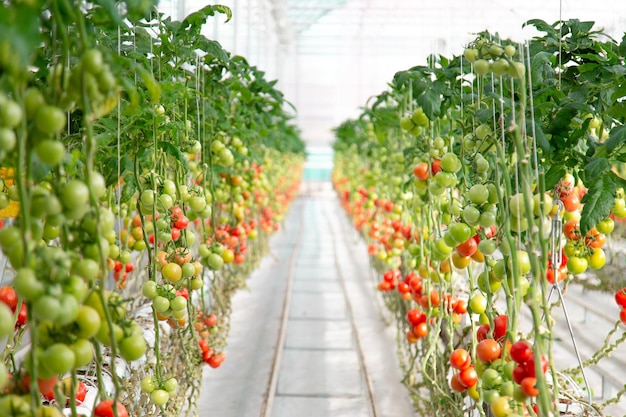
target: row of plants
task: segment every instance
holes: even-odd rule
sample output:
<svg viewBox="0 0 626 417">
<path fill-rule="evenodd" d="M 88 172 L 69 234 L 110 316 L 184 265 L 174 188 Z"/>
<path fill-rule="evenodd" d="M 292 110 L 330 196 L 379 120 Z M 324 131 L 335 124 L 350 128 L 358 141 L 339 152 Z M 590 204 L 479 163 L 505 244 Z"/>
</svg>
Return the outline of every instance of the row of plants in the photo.
<svg viewBox="0 0 626 417">
<path fill-rule="evenodd" d="M 473 415 L 503 417 L 573 415 L 596 416 L 622 401 L 623 388 L 611 398 L 593 402 L 582 370 L 604 360 L 626 339 L 623 282 L 605 282 L 604 289 L 615 291 L 614 326 L 599 351 L 582 363 L 570 363 L 569 369 L 557 369 L 554 345 L 571 340 L 555 341 L 553 311 L 568 301 L 562 290 L 570 281 L 589 282 L 590 271 L 603 269 L 610 252 L 606 243 L 624 232 L 619 220 L 626 218 L 624 165 L 626 73 L 626 36 L 621 44 L 595 28 L 593 22 L 561 21 L 551 25 L 537 19 L 529 22 L 541 35 L 521 45 L 486 32 L 479 34 L 458 57 L 430 56 L 427 64 L 396 73 L 389 90 L 371 99 L 359 119 L 346 121 L 336 129 L 334 184 L 342 205 L 368 244 L 368 251 L 379 280 L 377 285 L 399 329 L 399 356 L 406 375 L 404 380 L 421 415 Z"/>
<path fill-rule="evenodd" d="M 157 12 L 152 1 L 35 0 L 0 2 L 0 215 L 3 219 L 0 237 L 3 265 L 0 283 L 0 416 L 62 416 L 195 415 L 204 363 L 215 369 L 224 361 L 232 293 L 245 286 L 246 278 L 268 251 L 268 237 L 277 230 L 298 188 L 305 149 L 275 81 L 268 81 L 263 72 L 200 33 L 208 17 L 223 14 L 228 22 L 232 12 L 225 6 L 209 5 L 178 22 Z"/>
</svg>

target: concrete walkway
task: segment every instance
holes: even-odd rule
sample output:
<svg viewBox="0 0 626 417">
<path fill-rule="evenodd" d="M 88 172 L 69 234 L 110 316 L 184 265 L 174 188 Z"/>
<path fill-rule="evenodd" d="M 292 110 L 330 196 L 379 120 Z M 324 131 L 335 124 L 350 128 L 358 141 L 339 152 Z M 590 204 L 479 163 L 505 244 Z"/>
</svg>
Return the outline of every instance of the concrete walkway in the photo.
<svg viewBox="0 0 626 417">
<path fill-rule="evenodd" d="M 400 382 L 402 377 L 397 360 L 394 329 L 385 327 L 380 313 L 363 243 L 359 241 L 332 194 L 319 189 L 315 195 L 303 195 L 294 203 L 283 230 L 271 240 L 272 254 L 249 279 L 250 291 L 242 291 L 234 297 L 230 339 L 226 351 L 227 359 L 219 369 L 206 368 L 198 415 L 205 417 L 397 417 L 414 416 L 408 393 Z"/>
</svg>

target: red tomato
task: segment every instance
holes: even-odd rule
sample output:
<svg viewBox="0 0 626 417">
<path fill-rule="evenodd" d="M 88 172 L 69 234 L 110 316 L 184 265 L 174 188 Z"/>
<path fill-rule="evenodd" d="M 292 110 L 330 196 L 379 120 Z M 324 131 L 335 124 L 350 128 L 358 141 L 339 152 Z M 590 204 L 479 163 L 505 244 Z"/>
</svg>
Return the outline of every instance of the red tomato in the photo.
<svg viewBox="0 0 626 417">
<path fill-rule="evenodd" d="M 620 312 L 620 319 L 623 324 L 626 324 L 626 308 L 623 308 Z"/>
<path fill-rule="evenodd" d="M 421 312 L 420 310 L 416 309 L 412 309 L 407 312 L 407 320 L 414 326 L 422 322 L 426 322 L 426 315 Z"/>
<path fill-rule="evenodd" d="M 528 360 L 524 366 L 526 371 L 527 375 L 531 377 L 536 377 L 535 363 L 535 359 L 534 356 Z M 542 355 L 541 360 L 541 368 L 544 375 L 547 371 L 549 364 L 549 363 L 545 355 Z"/>
<path fill-rule="evenodd" d="M 477 339 L 479 342 L 483 340 L 487 339 L 488 336 L 490 331 L 490 324 L 486 323 L 480 326 L 477 331 Z"/>
<path fill-rule="evenodd" d="M 225 355 L 224 353 L 220 353 L 210 357 L 208 361 L 209 366 L 213 368 L 218 368 L 222 364 L 225 359 Z"/>
<path fill-rule="evenodd" d="M 506 315 L 498 315 L 494 320 L 494 332 L 493 337 L 494 339 L 499 341 L 500 339 L 504 338 L 506 334 L 507 324 L 508 319 Z"/>
<path fill-rule="evenodd" d="M 529 343 L 523 340 L 520 340 L 512 344 L 510 351 L 510 355 L 513 360 L 519 364 L 523 364 L 532 358 L 533 354 L 532 348 Z"/>
<path fill-rule="evenodd" d="M 0 287 L 0 301 L 7 305 L 12 311 L 16 310 L 18 302 L 18 298 L 15 291 L 12 287 L 6 286 L 2 286 L 4 287 Z"/>
<path fill-rule="evenodd" d="M 109 399 L 101 402 L 96 406 L 94 417 L 114 417 L 115 415 L 113 409 L 114 399 Z M 124 405 L 117 401 L 116 405 L 117 413 L 117 417 L 128 417 L 129 415 L 127 410 Z"/>
<path fill-rule="evenodd" d="M 475 385 L 478 380 L 478 376 L 476 371 L 474 367 L 470 366 L 459 373 L 459 381 L 464 387 L 468 388 Z"/>
<path fill-rule="evenodd" d="M 528 374 L 524 365 L 518 365 L 513 369 L 512 376 L 513 381 L 519 384 L 526 378 L 528 377 Z"/>
<path fill-rule="evenodd" d="M 618 305 L 623 309 L 626 308 L 626 287 L 624 287 L 616 292 L 615 295 L 615 300 Z"/>
<path fill-rule="evenodd" d="M 16 325 L 19 326 L 23 326 L 27 323 L 28 319 L 28 311 L 25 303 L 22 303 L 17 318 Z"/>
</svg>

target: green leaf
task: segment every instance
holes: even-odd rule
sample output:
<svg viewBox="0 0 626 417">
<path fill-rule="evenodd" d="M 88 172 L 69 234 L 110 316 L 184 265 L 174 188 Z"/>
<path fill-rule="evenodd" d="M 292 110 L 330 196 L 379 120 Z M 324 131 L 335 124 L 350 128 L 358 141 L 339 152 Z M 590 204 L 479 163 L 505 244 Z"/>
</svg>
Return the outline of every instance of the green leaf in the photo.
<svg viewBox="0 0 626 417">
<path fill-rule="evenodd" d="M 217 59 L 224 63 L 227 63 L 229 59 L 229 55 L 227 51 L 223 49 L 220 43 L 216 41 L 203 38 L 198 40 L 198 48 L 205 52 L 209 57 Z"/>
<path fill-rule="evenodd" d="M 554 27 L 550 25 L 544 21 L 540 19 L 531 19 L 523 24 L 523 28 L 529 25 L 534 26 L 538 31 L 543 32 L 544 32 L 549 35 L 558 35 L 558 34 Z"/>
<path fill-rule="evenodd" d="M 187 171 L 188 169 L 188 165 L 186 159 L 178 147 L 169 142 L 159 141 L 158 146 L 164 153 L 172 157 L 178 161 Z"/>
<path fill-rule="evenodd" d="M 581 217 L 580 226 L 583 236 L 600 221 L 608 217 L 613 206 L 617 187 L 612 175 L 604 175 L 597 178 L 595 182 L 591 183 L 586 194 L 581 201 L 584 205 Z"/>
<path fill-rule="evenodd" d="M 430 120 L 434 120 L 440 114 L 442 101 L 441 94 L 433 89 L 429 89 L 422 94 L 417 99 L 418 104 L 422 107 L 426 115 Z"/>
<path fill-rule="evenodd" d="M 176 38 L 188 29 L 193 27 L 197 32 L 206 21 L 209 16 L 213 16 L 217 13 L 221 13 L 227 15 L 227 23 L 232 17 L 232 12 L 230 8 L 220 5 L 208 5 L 189 15 L 182 21 L 180 26 L 175 34 Z"/>
<path fill-rule="evenodd" d="M 548 170 L 545 174 L 545 184 L 546 190 L 552 190 L 566 173 L 565 169 L 562 165 L 554 164 Z"/>
<path fill-rule="evenodd" d="M 621 145 L 626 139 L 626 126 L 617 126 L 610 131 L 609 138 L 605 144 L 606 148 L 609 153 Z"/>
<path fill-rule="evenodd" d="M 586 182 L 590 182 L 594 180 L 599 177 L 603 176 L 606 172 L 610 171 L 612 167 L 608 159 L 603 157 L 593 158 L 588 162 L 584 168 L 584 173 Z"/>
</svg>

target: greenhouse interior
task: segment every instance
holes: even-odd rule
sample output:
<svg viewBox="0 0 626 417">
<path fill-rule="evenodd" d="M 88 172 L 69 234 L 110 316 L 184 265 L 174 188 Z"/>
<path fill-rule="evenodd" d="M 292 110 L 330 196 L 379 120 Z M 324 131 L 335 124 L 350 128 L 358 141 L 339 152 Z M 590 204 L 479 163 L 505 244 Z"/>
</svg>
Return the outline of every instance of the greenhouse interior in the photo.
<svg viewBox="0 0 626 417">
<path fill-rule="evenodd" d="M 579 1 L 455 0 L 229 0 L 216 4 L 190 0 L 3 0 L 0 6 L 0 417 L 462 417 L 626 417 L 626 383 L 619 377 L 626 368 L 626 157 L 626 2 L 618 0 Z"/>
</svg>

